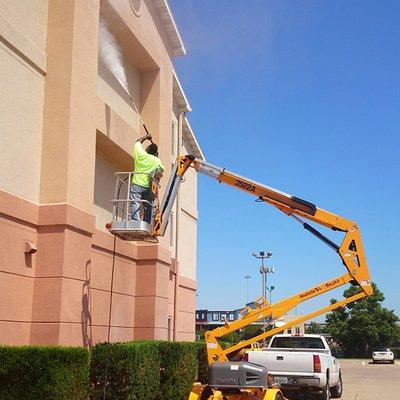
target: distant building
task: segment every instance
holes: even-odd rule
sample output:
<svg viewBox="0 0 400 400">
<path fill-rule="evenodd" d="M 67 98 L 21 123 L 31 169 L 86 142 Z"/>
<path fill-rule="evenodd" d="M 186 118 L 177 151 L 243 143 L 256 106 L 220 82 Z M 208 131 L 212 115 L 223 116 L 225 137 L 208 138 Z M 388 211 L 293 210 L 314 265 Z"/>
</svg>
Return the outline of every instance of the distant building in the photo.
<svg viewBox="0 0 400 400">
<path fill-rule="evenodd" d="M 195 315 L 196 319 L 196 330 L 199 330 L 203 328 L 212 329 L 217 326 L 222 325 L 227 321 L 232 322 L 240 318 L 240 310 L 232 310 L 228 311 L 224 310 L 213 310 L 213 311 L 204 309 L 206 310 L 197 310 Z"/>
<path fill-rule="evenodd" d="M 240 309 L 230 310 L 213 310 L 201 309 L 196 311 L 196 331 L 203 329 L 211 330 L 219 326 L 223 325 L 226 321 L 233 322 L 241 318 Z M 273 325 L 275 328 L 280 327 L 291 321 L 301 317 L 301 315 L 286 315 L 277 319 Z M 302 335 L 305 334 L 305 324 L 301 323 L 285 330 L 280 333 L 289 334 L 298 334 Z M 253 324 L 254 325 L 262 325 L 263 323 L 261 319 L 260 321 Z M 250 303 L 246 305 L 251 307 L 255 303 Z"/>
<path fill-rule="evenodd" d="M 279 333 L 290 334 L 305 335 L 305 326 L 304 322 L 297 325 L 295 325 L 290 328 L 288 328 L 281 332 Z M 276 320 L 274 326 L 278 328 L 292 321 L 301 317 L 301 315 L 284 315 Z"/>
</svg>

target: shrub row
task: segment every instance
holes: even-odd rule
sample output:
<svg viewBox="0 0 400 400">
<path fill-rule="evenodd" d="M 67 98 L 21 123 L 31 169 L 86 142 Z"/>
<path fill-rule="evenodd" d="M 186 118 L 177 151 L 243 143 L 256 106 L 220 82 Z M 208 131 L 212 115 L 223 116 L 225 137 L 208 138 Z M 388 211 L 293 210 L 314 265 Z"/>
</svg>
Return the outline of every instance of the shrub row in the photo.
<svg viewBox="0 0 400 400">
<path fill-rule="evenodd" d="M 105 392 L 107 400 L 187 400 L 191 387 L 199 368 L 197 358 L 202 352 L 204 346 L 196 343 L 149 341 L 140 341 L 136 342 L 107 344 L 97 344 L 92 351 L 90 378 L 92 386 L 91 391 L 92 400 L 102 400 Z M 204 365 L 199 367 L 204 371 Z"/>
<path fill-rule="evenodd" d="M 89 392 L 91 400 L 102 400 L 105 392 L 107 400 L 187 400 L 194 379 L 206 382 L 208 371 L 205 343 L 149 341 L 137 341 L 128 343 L 98 344 L 92 349 L 91 356 L 86 348 L 62 347 L 0 347 L 0 400 L 87 400 Z"/>
<path fill-rule="evenodd" d="M 107 399 L 137 399 L 146 398 L 153 399 L 157 393 L 160 383 L 160 376 L 159 371 L 160 359 L 157 347 L 151 345 L 151 343 L 143 342 L 129 342 L 131 343 L 100 344 L 96 345 L 92 351 L 91 367 L 90 371 L 91 391 L 91 397 L 94 399 L 103 399 L 104 391 Z"/>
<path fill-rule="evenodd" d="M 83 348 L 53 347 L 12 347 L 0 346 L 0 399 L 5 400 L 87 400 L 89 386 L 89 351 Z"/>
<path fill-rule="evenodd" d="M 160 348 L 162 370 L 161 368 L 160 393 L 160 398 L 163 400 L 169 400 L 173 399 L 178 400 L 187 400 L 189 396 L 193 382 L 196 378 L 198 366 L 197 365 L 197 347 L 194 343 L 162 342 Z"/>
<path fill-rule="evenodd" d="M 206 346 L 205 342 L 196 342 L 197 352 L 197 360 L 198 364 L 197 377 L 197 381 L 203 383 L 207 383 L 208 381 L 208 364 Z"/>
</svg>

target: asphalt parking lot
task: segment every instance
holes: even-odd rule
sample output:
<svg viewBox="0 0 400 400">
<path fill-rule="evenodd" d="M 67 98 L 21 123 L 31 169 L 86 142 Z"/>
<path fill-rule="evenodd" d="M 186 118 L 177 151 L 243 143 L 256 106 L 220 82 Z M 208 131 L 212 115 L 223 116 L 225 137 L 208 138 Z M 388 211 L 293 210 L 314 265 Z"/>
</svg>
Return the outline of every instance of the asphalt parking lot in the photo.
<svg viewBox="0 0 400 400">
<path fill-rule="evenodd" d="M 346 360 L 339 360 L 342 369 L 343 385 L 344 390 L 342 400 L 400 400 L 400 361 L 396 359 L 395 364 L 373 364 L 368 360 Z"/>
<path fill-rule="evenodd" d="M 339 359 L 342 368 L 343 386 L 343 394 L 340 400 L 400 400 L 400 361 L 396 359 L 395 364 L 372 364 L 370 360 L 359 360 Z M 297 395 L 286 393 L 286 397 L 291 400 L 316 400 L 319 396 L 307 395 Z"/>
</svg>

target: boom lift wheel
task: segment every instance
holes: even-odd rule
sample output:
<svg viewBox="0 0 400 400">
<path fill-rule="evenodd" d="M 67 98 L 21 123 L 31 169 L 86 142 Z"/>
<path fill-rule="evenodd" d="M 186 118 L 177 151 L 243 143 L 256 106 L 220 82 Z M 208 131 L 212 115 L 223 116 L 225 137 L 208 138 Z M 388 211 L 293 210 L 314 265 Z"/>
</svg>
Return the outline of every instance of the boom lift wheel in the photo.
<svg viewBox="0 0 400 400">
<path fill-rule="evenodd" d="M 202 392 L 199 400 L 209 400 L 209 398 L 213 395 L 213 391 L 211 387 L 207 385 L 203 390 Z"/>
</svg>

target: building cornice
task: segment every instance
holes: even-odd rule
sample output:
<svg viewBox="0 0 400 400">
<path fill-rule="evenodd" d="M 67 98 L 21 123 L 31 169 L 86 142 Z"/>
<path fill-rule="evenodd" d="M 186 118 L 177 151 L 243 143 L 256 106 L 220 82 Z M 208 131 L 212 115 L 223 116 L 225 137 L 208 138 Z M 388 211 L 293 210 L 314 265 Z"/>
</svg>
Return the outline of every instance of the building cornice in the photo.
<svg viewBox="0 0 400 400">
<path fill-rule="evenodd" d="M 187 113 L 192 111 L 191 107 L 175 71 L 173 73 L 173 95 L 177 105 L 179 113 Z M 184 140 L 188 143 L 194 156 L 200 159 L 205 160 L 205 158 L 196 137 L 190 124 L 186 116 L 183 119 L 183 136 Z"/>
<path fill-rule="evenodd" d="M 152 0 L 155 7 L 163 24 L 163 26 L 166 32 L 167 36 L 172 48 L 173 56 L 181 56 L 186 55 L 186 50 L 180 34 L 176 24 L 173 17 L 172 13 L 166 0 Z"/>
<path fill-rule="evenodd" d="M 185 141 L 187 141 L 191 149 L 192 154 L 197 158 L 205 161 L 205 157 L 198 142 L 196 137 L 188 120 L 187 117 L 184 117 L 183 122 L 183 137 Z"/>
<path fill-rule="evenodd" d="M 178 106 L 178 111 L 181 112 L 190 112 L 193 110 L 192 109 L 186 96 L 184 92 L 180 82 L 177 76 L 175 70 L 173 73 L 173 95 L 176 102 Z"/>
</svg>

